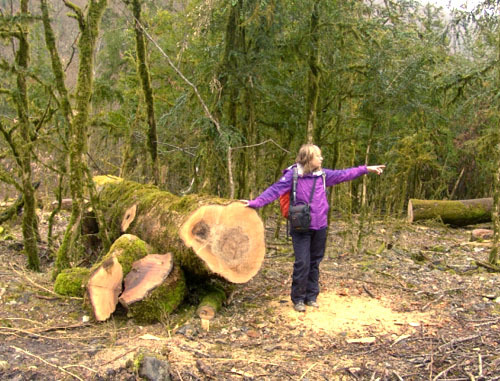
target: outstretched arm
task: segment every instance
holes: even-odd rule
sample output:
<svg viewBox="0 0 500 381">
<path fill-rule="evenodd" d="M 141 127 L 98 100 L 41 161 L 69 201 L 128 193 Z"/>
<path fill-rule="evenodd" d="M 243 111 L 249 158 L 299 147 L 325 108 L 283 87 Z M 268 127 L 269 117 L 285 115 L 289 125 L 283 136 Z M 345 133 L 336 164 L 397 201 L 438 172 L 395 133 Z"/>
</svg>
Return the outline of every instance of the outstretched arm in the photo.
<svg viewBox="0 0 500 381">
<path fill-rule="evenodd" d="M 367 166 L 367 171 L 371 173 L 374 173 L 378 175 L 382 174 L 386 166 L 384 165 L 374 165 L 372 166 Z"/>
</svg>

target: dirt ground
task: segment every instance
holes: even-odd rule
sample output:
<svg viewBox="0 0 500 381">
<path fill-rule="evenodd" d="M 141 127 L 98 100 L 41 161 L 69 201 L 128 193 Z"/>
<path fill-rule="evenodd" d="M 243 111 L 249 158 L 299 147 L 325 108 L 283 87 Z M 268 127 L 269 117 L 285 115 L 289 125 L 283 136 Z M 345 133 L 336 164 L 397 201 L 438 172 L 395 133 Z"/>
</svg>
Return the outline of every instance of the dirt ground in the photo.
<svg viewBox="0 0 500 381">
<path fill-rule="evenodd" d="M 187 303 L 157 324 L 141 326 L 126 318 L 124 311 L 117 311 L 109 321 L 96 324 L 82 305 L 82 300 L 58 297 L 52 293 L 53 284 L 51 278 L 52 260 L 42 245 L 43 272 L 37 273 L 26 271 L 19 225 L 11 224 L 0 235 L 0 380 L 139 380 L 135 358 L 153 353 L 169 361 L 172 380 L 500 380 L 500 276 L 477 266 L 475 261 L 488 259 L 489 242 L 470 242 L 470 228 L 454 229 L 434 222 L 426 225 L 408 225 L 402 220 L 385 220 L 371 223 L 358 253 L 352 250 L 357 228 L 355 224 L 335 221 L 330 230 L 327 255 L 321 266 L 320 309 L 308 308 L 305 314 L 294 312 L 289 297 L 293 260 L 291 243 L 273 238 L 274 222 L 269 221 L 266 258 L 258 275 L 246 284 L 238 285 L 230 301 L 210 324 L 209 330 L 203 330 L 192 306 Z M 58 225 L 59 233 L 63 229 L 66 216 L 61 216 Z M 42 217 L 40 225 L 43 233 L 47 223 Z"/>
</svg>

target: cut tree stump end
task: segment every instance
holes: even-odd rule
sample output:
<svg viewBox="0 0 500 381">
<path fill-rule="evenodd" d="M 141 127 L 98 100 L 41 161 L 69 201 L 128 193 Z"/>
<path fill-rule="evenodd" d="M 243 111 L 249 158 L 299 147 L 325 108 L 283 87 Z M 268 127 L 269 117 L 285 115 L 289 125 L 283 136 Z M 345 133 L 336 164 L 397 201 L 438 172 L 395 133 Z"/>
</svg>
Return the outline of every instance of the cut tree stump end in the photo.
<svg viewBox="0 0 500 381">
<path fill-rule="evenodd" d="M 206 264 L 211 271 L 234 283 L 244 283 L 251 279 L 260 269 L 265 253 L 264 227 L 262 221 L 255 210 L 245 206 L 239 202 L 235 202 L 228 205 L 206 205 L 199 208 L 193 213 L 189 217 L 180 228 L 179 234 L 186 246 L 191 247 L 195 252 Z"/>
</svg>

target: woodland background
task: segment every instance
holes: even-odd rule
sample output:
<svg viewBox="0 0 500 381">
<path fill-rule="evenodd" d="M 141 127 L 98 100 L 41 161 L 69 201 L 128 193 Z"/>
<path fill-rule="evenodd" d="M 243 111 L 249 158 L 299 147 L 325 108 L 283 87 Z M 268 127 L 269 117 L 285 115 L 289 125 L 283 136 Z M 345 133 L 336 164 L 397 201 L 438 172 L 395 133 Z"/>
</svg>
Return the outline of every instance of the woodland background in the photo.
<svg viewBox="0 0 500 381">
<path fill-rule="evenodd" d="M 0 176 L 3 198 L 24 195 L 23 235 L 30 268 L 38 270 L 37 253 L 36 198 L 50 200 L 73 197 L 72 216 L 65 235 L 54 241 L 49 227 L 48 246 L 58 253 L 56 271 L 69 266 L 76 256 L 78 236 L 74 227 L 80 224 L 86 198 L 96 203 L 92 175 L 110 174 L 145 183 L 152 183 L 175 194 L 204 193 L 229 198 L 252 198 L 279 177 L 281 169 L 291 164 L 300 145 L 309 140 L 322 147 L 325 167 L 340 168 L 368 163 L 388 165 L 383 178 L 368 177 L 335 187 L 330 196 L 333 211 L 345 218 L 356 212 L 368 215 L 404 215 L 407 199 L 463 199 L 493 196 L 498 166 L 498 141 L 500 66 L 500 34 L 497 1 L 484 1 L 471 12 L 455 11 L 449 14 L 438 8 L 415 1 L 226 0 L 160 1 L 123 0 L 59 1 L 1 0 L 0 123 Z M 263 217 L 278 211 L 275 205 L 263 210 Z"/>
</svg>

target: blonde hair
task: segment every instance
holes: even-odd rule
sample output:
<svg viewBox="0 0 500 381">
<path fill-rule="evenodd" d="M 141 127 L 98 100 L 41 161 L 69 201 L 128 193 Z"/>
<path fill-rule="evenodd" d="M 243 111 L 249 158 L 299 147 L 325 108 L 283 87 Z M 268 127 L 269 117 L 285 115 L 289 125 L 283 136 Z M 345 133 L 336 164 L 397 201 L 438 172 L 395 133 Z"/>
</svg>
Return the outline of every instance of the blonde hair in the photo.
<svg viewBox="0 0 500 381">
<path fill-rule="evenodd" d="M 315 155 L 321 155 L 321 151 L 319 147 L 313 144 L 304 144 L 300 148 L 296 158 L 296 163 L 300 164 L 303 168 L 305 174 L 311 173 L 313 171 L 318 168 L 312 168 L 311 163 Z"/>
</svg>

